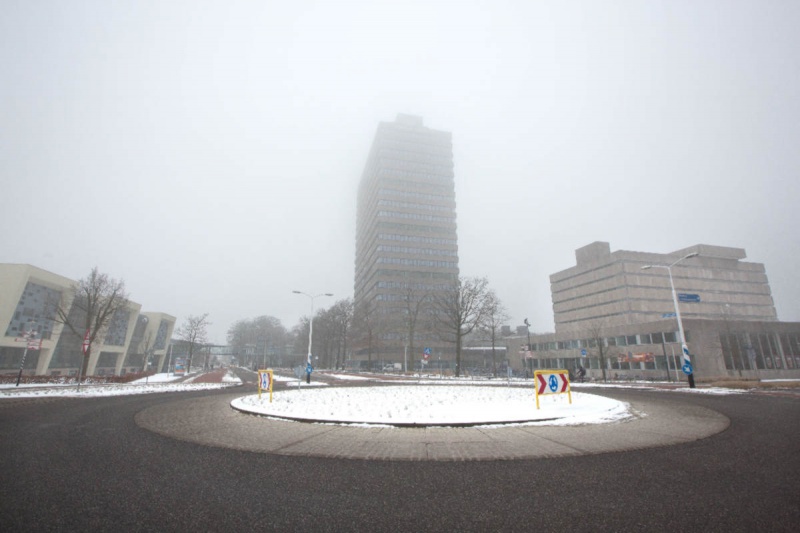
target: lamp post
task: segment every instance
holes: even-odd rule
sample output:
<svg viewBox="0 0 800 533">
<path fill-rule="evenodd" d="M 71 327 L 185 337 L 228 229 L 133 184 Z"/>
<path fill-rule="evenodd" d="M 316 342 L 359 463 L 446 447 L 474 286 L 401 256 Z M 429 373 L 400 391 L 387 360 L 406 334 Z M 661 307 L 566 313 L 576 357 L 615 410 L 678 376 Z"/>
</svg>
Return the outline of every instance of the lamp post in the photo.
<svg viewBox="0 0 800 533">
<path fill-rule="evenodd" d="M 321 296 L 333 296 L 333 293 L 324 293 L 313 295 L 300 291 L 294 290 L 292 292 L 295 294 L 300 294 L 305 296 L 309 298 L 311 303 L 311 312 L 309 322 L 309 335 L 308 348 L 307 363 L 310 364 L 312 363 L 312 341 L 313 329 L 314 307 L 314 299 Z"/>
<path fill-rule="evenodd" d="M 526 327 L 527 333 L 527 341 L 528 339 L 527 347 L 526 358 L 530 358 L 530 368 L 532 374 L 533 369 L 533 365 L 531 355 L 530 357 L 531 350 L 530 329 L 529 331 L 530 326 L 529 322 L 527 318 L 525 318 L 524 323 Z M 527 368 L 528 364 L 526 362 L 525 366 L 526 372 L 527 376 Z"/>
<path fill-rule="evenodd" d="M 671 268 L 677 264 L 689 258 L 697 256 L 699 252 L 692 252 L 675 261 L 669 265 L 647 265 L 640 268 L 643 270 L 654 268 L 665 268 L 668 272 L 673 302 L 679 330 L 680 340 L 682 345 L 683 359 L 683 370 L 687 375 L 688 381 L 690 388 L 695 388 L 695 384 L 690 356 L 686 341 L 679 308 L 677 296 L 671 271 Z"/>
</svg>

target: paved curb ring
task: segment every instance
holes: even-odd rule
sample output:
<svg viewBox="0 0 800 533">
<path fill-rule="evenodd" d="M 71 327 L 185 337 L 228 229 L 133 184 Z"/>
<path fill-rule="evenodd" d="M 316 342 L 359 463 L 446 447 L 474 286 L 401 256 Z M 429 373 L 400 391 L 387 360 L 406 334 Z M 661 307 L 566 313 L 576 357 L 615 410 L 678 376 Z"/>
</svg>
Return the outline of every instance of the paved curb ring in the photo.
<svg viewBox="0 0 800 533">
<path fill-rule="evenodd" d="M 243 394 L 239 394 L 219 395 L 162 403 L 139 412 L 134 419 L 139 426 L 164 436 L 205 445 L 268 454 L 373 460 L 431 461 L 467 461 L 527 459 L 595 454 L 680 444 L 705 438 L 727 429 L 730 423 L 728 418 L 717 412 L 690 404 L 641 400 L 629 402 L 635 417 L 622 422 L 575 426 L 449 427 L 403 428 L 377 428 L 291 422 L 242 413 L 230 407 L 230 402 Z"/>
</svg>

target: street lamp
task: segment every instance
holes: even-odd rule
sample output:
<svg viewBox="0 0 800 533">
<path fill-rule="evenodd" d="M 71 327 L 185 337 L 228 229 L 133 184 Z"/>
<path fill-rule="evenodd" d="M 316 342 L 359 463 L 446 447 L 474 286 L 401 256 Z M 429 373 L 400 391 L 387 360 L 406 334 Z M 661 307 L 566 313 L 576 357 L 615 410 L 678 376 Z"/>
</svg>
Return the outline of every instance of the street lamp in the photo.
<svg viewBox="0 0 800 533">
<path fill-rule="evenodd" d="M 531 348 L 530 329 L 529 331 L 530 326 L 529 322 L 527 318 L 525 318 L 524 323 L 526 327 L 528 344 L 527 345 L 527 351 L 526 355 L 529 360 L 530 367 L 531 373 L 533 370 L 533 362 L 530 354 Z M 527 376 L 527 363 L 525 366 L 526 372 Z"/>
<path fill-rule="evenodd" d="M 640 268 L 643 270 L 654 268 L 665 268 L 668 272 L 673 302 L 678 325 L 683 355 L 683 370 L 687 375 L 690 388 L 695 388 L 695 383 L 693 374 L 693 370 L 682 323 L 678 302 L 671 271 L 671 267 L 689 258 L 697 256 L 699 252 L 692 252 L 675 261 L 669 265 L 647 265 Z"/>
<path fill-rule="evenodd" d="M 308 352 L 307 361 L 310 365 L 312 361 L 312 337 L 313 329 L 314 307 L 314 299 L 321 296 L 333 296 L 333 293 L 324 293 L 313 295 L 300 291 L 294 290 L 292 292 L 295 294 L 300 294 L 305 296 L 309 298 L 311 303 L 311 311 L 309 323 L 309 331 Z"/>
</svg>

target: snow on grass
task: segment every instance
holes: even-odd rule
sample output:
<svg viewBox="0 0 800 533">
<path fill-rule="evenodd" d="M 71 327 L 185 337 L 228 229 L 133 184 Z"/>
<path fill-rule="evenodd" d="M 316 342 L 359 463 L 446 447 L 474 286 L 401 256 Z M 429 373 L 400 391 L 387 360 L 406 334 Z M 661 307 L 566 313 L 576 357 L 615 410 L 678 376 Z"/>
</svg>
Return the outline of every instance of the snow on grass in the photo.
<svg viewBox="0 0 800 533">
<path fill-rule="evenodd" d="M 538 411 L 533 389 L 468 386 L 449 387 L 420 385 L 416 386 L 386 386 L 382 387 L 334 388 L 319 390 L 291 390 L 275 392 L 271 404 L 268 396 L 249 395 L 235 399 L 232 404 L 235 408 L 262 415 L 319 421 L 377 425 L 415 424 L 426 425 L 477 424 L 486 425 L 530 422 L 563 425 L 602 423 L 619 420 L 632 416 L 626 403 L 586 393 L 572 393 L 572 405 L 566 394 L 541 396 Z"/>
<path fill-rule="evenodd" d="M 171 392 L 184 392 L 220 389 L 235 386 L 231 383 L 200 383 L 196 384 L 186 383 L 158 383 L 145 385 L 141 384 L 82 385 L 79 390 L 76 385 L 46 388 L 28 388 L 13 390 L 3 389 L 0 393 L 0 398 L 25 398 L 48 397 L 101 397 Z"/>
</svg>

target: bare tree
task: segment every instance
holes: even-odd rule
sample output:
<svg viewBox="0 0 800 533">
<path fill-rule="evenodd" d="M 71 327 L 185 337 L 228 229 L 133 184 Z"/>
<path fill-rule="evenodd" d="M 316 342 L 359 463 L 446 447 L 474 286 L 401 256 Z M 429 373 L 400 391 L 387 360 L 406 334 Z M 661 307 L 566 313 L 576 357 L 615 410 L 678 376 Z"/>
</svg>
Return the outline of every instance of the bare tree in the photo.
<svg viewBox="0 0 800 533">
<path fill-rule="evenodd" d="M 418 328 L 418 324 L 422 311 L 429 302 L 430 296 L 427 291 L 418 291 L 409 287 L 403 296 L 405 306 L 401 317 L 404 327 L 410 366 L 408 367 L 414 370 L 416 349 L 414 344 Z"/>
<path fill-rule="evenodd" d="M 152 332 L 147 332 L 140 342 L 137 351 L 143 355 L 142 372 L 148 372 L 149 368 L 148 364 L 154 352 L 156 339 Z"/>
<path fill-rule="evenodd" d="M 331 316 L 333 340 L 336 351 L 334 366 L 337 369 L 344 365 L 344 361 L 346 360 L 349 336 L 354 314 L 353 300 L 347 298 L 336 302 L 330 309 Z"/>
<path fill-rule="evenodd" d="M 488 278 L 464 278 L 460 277 L 450 290 L 437 294 L 433 299 L 433 310 L 438 326 L 439 336 L 443 341 L 455 343 L 456 361 L 455 375 L 460 377 L 463 338 L 474 330 L 483 322 L 487 308 L 486 304 L 488 289 Z"/>
<path fill-rule="evenodd" d="M 208 320 L 209 313 L 198 316 L 190 315 L 176 332 L 178 337 L 187 343 L 188 350 L 187 373 L 191 371 L 192 359 L 196 347 L 207 344 L 207 327 L 212 324 Z"/>
<path fill-rule="evenodd" d="M 102 273 L 95 267 L 86 278 L 80 279 L 74 287 L 71 305 L 68 309 L 62 299 L 57 308 L 57 320 L 67 326 L 71 332 L 84 341 L 85 347 L 84 354 L 78 378 L 79 383 L 86 375 L 93 345 L 98 337 L 103 339 L 110 324 L 118 312 L 126 309 L 129 304 L 128 295 L 125 290 L 124 281 L 113 279 Z"/>
<path fill-rule="evenodd" d="M 380 342 L 380 335 L 383 330 L 384 323 L 378 313 L 377 306 L 373 300 L 363 300 L 354 308 L 353 323 L 356 337 L 360 345 L 366 348 L 368 361 L 368 369 L 372 370 L 372 356 Z"/>
<path fill-rule="evenodd" d="M 600 364 L 604 382 L 607 382 L 606 367 L 606 352 L 605 339 L 603 335 L 605 327 L 601 321 L 594 321 L 588 326 L 587 330 L 590 336 L 590 342 L 596 345 L 599 352 Z"/>
<path fill-rule="evenodd" d="M 506 309 L 494 291 L 490 289 L 487 292 L 485 300 L 485 312 L 482 320 L 479 326 L 482 332 L 485 333 L 491 342 L 492 354 L 492 371 L 494 376 L 497 377 L 496 353 L 496 342 L 500 329 L 504 323 L 510 319 Z"/>
</svg>

